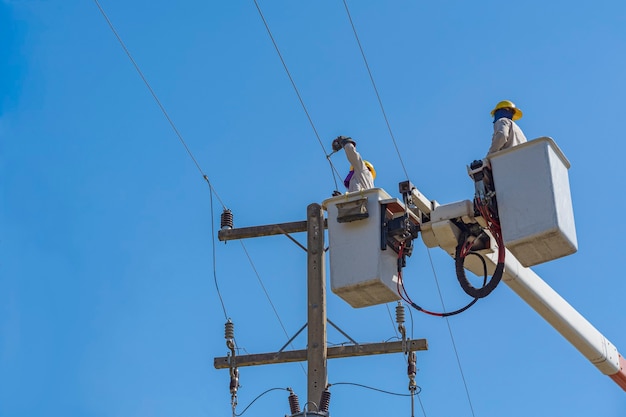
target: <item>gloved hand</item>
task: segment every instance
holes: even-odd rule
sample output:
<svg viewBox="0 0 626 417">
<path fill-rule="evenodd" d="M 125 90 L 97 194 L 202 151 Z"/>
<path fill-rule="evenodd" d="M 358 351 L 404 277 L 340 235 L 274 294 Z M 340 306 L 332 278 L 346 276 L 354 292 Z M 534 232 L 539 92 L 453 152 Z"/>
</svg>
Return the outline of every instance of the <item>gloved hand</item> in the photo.
<svg viewBox="0 0 626 417">
<path fill-rule="evenodd" d="M 348 143 L 350 143 L 354 146 L 356 147 L 356 143 L 352 138 L 348 137 L 346 138 L 345 138 L 342 145 L 344 146 Z"/>
<path fill-rule="evenodd" d="M 356 148 L 356 143 L 352 138 L 343 136 L 339 136 L 334 140 L 332 144 L 332 148 L 334 151 L 338 151 L 342 149 L 347 143 L 352 143 Z"/>
</svg>

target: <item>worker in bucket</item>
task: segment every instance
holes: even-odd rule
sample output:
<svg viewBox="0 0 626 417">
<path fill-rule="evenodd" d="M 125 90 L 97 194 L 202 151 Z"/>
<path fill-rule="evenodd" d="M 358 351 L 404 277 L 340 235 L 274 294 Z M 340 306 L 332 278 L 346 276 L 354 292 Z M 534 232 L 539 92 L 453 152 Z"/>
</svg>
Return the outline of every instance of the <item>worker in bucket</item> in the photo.
<svg viewBox="0 0 626 417">
<path fill-rule="evenodd" d="M 512 102 L 508 100 L 504 100 L 499 102 L 491 112 L 491 114 L 494 118 L 494 131 L 491 145 L 488 151 L 487 155 L 525 143 L 527 140 L 524 134 L 515 121 L 520 119 L 524 113 Z"/>
<path fill-rule="evenodd" d="M 343 148 L 347 158 L 351 165 L 350 170 L 344 181 L 345 186 L 349 192 L 359 191 L 374 188 L 374 180 L 376 177 L 376 171 L 371 163 L 362 159 L 361 155 L 356 150 L 356 143 L 351 137 L 340 136 L 332 141 L 332 149 L 336 152 Z"/>
</svg>

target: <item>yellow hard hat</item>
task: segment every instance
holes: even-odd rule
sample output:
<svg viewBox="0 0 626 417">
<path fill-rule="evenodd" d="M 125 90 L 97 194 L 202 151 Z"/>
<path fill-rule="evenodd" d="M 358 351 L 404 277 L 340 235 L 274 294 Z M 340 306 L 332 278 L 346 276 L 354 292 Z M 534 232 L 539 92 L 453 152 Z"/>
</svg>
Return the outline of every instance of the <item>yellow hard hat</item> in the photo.
<svg viewBox="0 0 626 417">
<path fill-rule="evenodd" d="M 514 103 L 508 100 L 504 100 L 499 102 L 491 112 L 491 115 L 494 116 L 495 112 L 500 109 L 505 108 L 510 108 L 512 109 L 514 113 L 512 119 L 513 120 L 517 120 L 521 119 L 523 115 L 522 111 L 518 108 L 516 106 Z"/>
<path fill-rule="evenodd" d="M 372 178 L 375 179 L 376 177 L 376 170 L 375 170 L 373 165 L 368 161 L 364 161 L 364 163 L 372 175 Z M 350 166 L 350 171 L 352 171 L 354 170 L 353 166 Z"/>
</svg>

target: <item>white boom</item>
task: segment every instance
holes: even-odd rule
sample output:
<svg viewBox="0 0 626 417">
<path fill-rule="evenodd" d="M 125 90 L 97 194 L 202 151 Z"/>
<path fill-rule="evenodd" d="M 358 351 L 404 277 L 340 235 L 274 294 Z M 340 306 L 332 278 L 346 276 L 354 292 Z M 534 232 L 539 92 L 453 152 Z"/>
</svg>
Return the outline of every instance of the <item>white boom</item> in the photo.
<svg viewBox="0 0 626 417">
<path fill-rule="evenodd" d="M 502 280 L 604 374 L 609 376 L 626 392 L 626 362 L 615 346 L 565 300 L 533 271 L 523 266 L 512 253 L 507 250 L 505 257 L 505 267 Z M 454 257 L 460 231 L 451 220 L 466 222 L 482 222 L 482 218 L 474 218 L 472 201 L 465 201 L 442 206 L 428 200 L 417 190 L 413 189 L 411 193 L 413 203 L 419 211 L 432 219 L 421 224 L 422 238 L 428 247 L 439 246 Z M 482 252 L 490 274 L 494 272 L 497 261 L 497 249 L 493 247 Z M 483 274 L 483 264 L 466 257 L 465 268 L 479 276 Z"/>
</svg>

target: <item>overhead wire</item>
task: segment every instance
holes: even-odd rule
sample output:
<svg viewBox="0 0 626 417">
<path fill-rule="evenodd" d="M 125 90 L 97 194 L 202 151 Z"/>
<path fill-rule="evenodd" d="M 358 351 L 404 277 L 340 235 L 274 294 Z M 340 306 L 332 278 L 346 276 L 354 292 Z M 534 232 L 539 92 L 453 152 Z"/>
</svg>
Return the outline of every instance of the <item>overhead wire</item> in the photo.
<svg viewBox="0 0 626 417">
<path fill-rule="evenodd" d="M 404 163 L 396 141 L 380 95 L 362 46 L 346 0 L 342 0 L 355 37 L 371 82 L 373 87 L 385 121 L 391 138 L 397 153 L 399 159 L 407 179 L 410 180 L 409 176 Z M 462 368 L 460 359 L 448 317 L 444 316 L 447 324 L 453 347 L 465 389 L 472 415 L 474 416 L 474 412 L 466 380 Z M 441 293 L 436 272 L 432 260 L 430 260 L 443 309 L 445 312 L 445 306 L 443 302 L 443 297 Z"/>
<path fill-rule="evenodd" d="M 207 174 L 206 175 L 185 141 L 182 135 L 178 129 L 154 90 L 143 73 L 139 66 L 126 46 L 112 22 L 98 1 L 94 0 L 95 4 L 106 21 L 108 25 L 137 72 L 163 114 L 196 167 L 209 187 L 211 197 L 210 202 L 212 219 L 211 223 L 212 239 L 213 272 L 214 282 L 224 315 L 226 320 L 228 319 L 227 311 L 218 285 L 216 269 L 216 259 L 214 239 L 213 202 L 213 196 L 214 194 L 224 209 L 226 207 L 213 186 Z"/>
<path fill-rule="evenodd" d="M 299 100 L 315 134 L 325 154 L 326 150 L 322 143 L 316 128 L 305 105 L 301 95 L 290 72 L 274 38 L 257 0 L 254 0 L 255 5 L 276 51 Z M 403 169 L 408 180 L 409 178 L 408 174 L 394 136 L 381 99 L 362 47 L 348 9 L 347 5 L 344 0 L 344 4 L 360 49 L 380 106 L 387 125 L 388 130 L 395 147 Z M 335 176 L 336 169 L 333 165 L 330 159 L 330 155 L 325 155 L 333 171 L 333 179 L 337 189 L 337 184 Z M 423 404 L 419 395 L 420 389 L 417 394 L 420 405 L 424 416 L 426 416 Z M 391 319 L 391 313 L 388 306 L 386 307 Z M 399 395 L 411 396 L 411 394 L 401 394 Z"/>
<path fill-rule="evenodd" d="M 344 7 L 354 35 L 357 43 L 373 88 L 390 136 L 406 178 L 408 180 L 410 180 L 409 175 L 398 147 L 392 128 L 379 92 L 371 70 L 357 31 L 348 6 L 346 0 L 343 0 Z M 421 388 L 417 395 L 424 416 L 427 416 L 420 396 Z M 397 335 L 395 325 L 392 318 L 392 324 Z M 389 311 L 389 307 L 387 304 L 387 309 L 391 319 L 391 312 Z M 411 320 L 412 318 L 412 312 L 411 314 Z"/>
<path fill-rule="evenodd" d="M 339 385 L 349 385 L 367 389 L 379 392 L 390 395 L 405 397 L 410 397 L 413 395 L 411 394 L 406 394 L 393 392 L 373 387 L 362 384 L 357 383 L 345 382 L 338 382 L 336 383 L 329 383 L 327 386 L 329 387 Z M 417 387 L 419 388 L 418 392 L 421 391 L 421 387 Z"/>
<path fill-rule="evenodd" d="M 287 339 L 291 338 L 290 337 L 282 321 L 274 304 L 271 299 L 267 290 L 257 270 L 255 265 L 244 244 L 240 241 L 243 250 L 250 263 L 253 270 L 262 288 L 263 292 L 264 292 L 275 315 Z M 306 370 L 304 369 L 304 365 L 300 361 L 300 365 L 305 375 L 306 375 Z M 293 349 L 293 344 L 290 344 L 292 347 Z"/>
<path fill-rule="evenodd" d="M 392 324 L 392 326 L 394 329 L 396 336 L 396 338 L 399 338 L 399 333 L 397 328 L 389 306 L 389 302 L 385 304 L 388 314 L 388 315 Z"/>
<path fill-rule="evenodd" d="M 291 74 L 268 24 L 257 0 L 253 0 L 257 10 L 273 45 L 295 92 L 312 129 L 329 163 L 334 183 L 336 190 L 338 187 L 335 174 L 336 170 L 330 159 L 331 154 L 327 154 L 325 146 L 323 144 L 319 134 L 301 95 Z"/>
<path fill-rule="evenodd" d="M 366 57 L 350 12 L 346 0 L 342 0 L 354 34 L 366 68 L 381 110 L 389 133 L 392 140 L 399 159 L 407 180 L 410 179 L 394 135 L 382 101 L 368 62 Z"/>
<path fill-rule="evenodd" d="M 450 323 L 448 317 L 444 317 L 447 325 L 448 330 L 452 344 L 456 359 L 459 370 L 463 384 L 468 401 L 472 416 L 475 416 L 474 410 L 467 382 L 464 374 L 463 369 L 458 351 Z M 429 250 L 427 250 L 432 270 L 435 277 L 435 281 L 441 304 L 444 311 L 446 309 L 439 283 L 437 279 L 437 275 L 435 270 L 433 261 Z"/>
<path fill-rule="evenodd" d="M 100 4 L 97 0 L 93 0 L 126 54 L 151 94 L 160 109 L 181 143 L 206 182 L 218 199 L 224 208 L 226 207 L 215 190 L 211 182 L 208 177 L 203 171 L 187 144 L 163 105 L 130 52 L 121 38 L 116 29 Z"/>
<path fill-rule="evenodd" d="M 287 388 L 275 387 L 276 388 L 271 388 L 267 390 L 260 394 L 242 410 L 242 412 L 233 414 L 237 417 L 241 416 L 259 399 L 270 392 L 277 390 L 282 390 L 289 391 L 289 389 Z"/>
<path fill-rule="evenodd" d="M 212 197 L 214 193 L 222 207 L 226 207 L 209 178 L 204 172 L 185 141 L 183 137 L 148 81 L 99 2 L 93 0 L 126 54 L 163 114 L 196 167 L 210 188 L 211 196 L 211 210 L 213 216 L 213 206 Z M 280 51 L 257 1 L 253 0 L 262 19 L 266 29 L 275 48 L 303 109 L 318 141 L 330 165 L 336 187 L 335 169 L 326 151 L 315 126 Z M 409 176 L 403 161 L 381 99 L 355 27 L 346 2 L 343 0 L 347 13 L 368 72 L 392 140 L 407 179 Z M 227 317 L 226 309 L 219 289 L 214 261 L 214 277 L 216 288 L 225 317 Z M 214 227 L 212 221 L 212 241 L 214 241 Z M 276 314 L 276 310 L 270 298 L 270 303 Z M 215 261 L 215 248 L 213 244 L 213 255 Z M 285 330 L 284 326 L 278 315 L 281 326 Z M 457 360 L 460 367 L 460 360 L 457 352 Z M 263 285 L 264 293 L 269 296 Z M 474 415 L 473 408 L 470 401 L 470 406 Z M 452 337 L 451 329 L 448 322 L 449 329 Z M 249 254 L 245 251 L 250 261 Z M 363 386 L 370 389 L 374 388 Z M 403 394 L 408 396 L 411 394 Z"/>
<path fill-rule="evenodd" d="M 212 251 L 213 263 L 213 276 L 217 294 L 226 320 L 228 320 L 228 316 L 225 304 L 218 284 L 216 268 L 216 261 L 214 219 L 213 196 L 214 194 L 225 210 L 226 206 L 219 196 L 209 178 L 204 172 L 200 165 L 185 141 L 182 135 L 142 71 L 123 41 L 115 27 L 105 11 L 97 0 L 94 1 L 97 7 L 124 51 L 168 122 L 189 156 L 200 173 L 209 186 L 210 194 L 211 218 Z M 288 339 L 289 337 L 275 307 L 249 254 L 242 241 L 240 242 L 248 259 L 275 314 Z"/>
<path fill-rule="evenodd" d="M 218 296 L 219 300 L 221 304 L 224 315 L 226 321 L 228 321 L 228 315 L 226 309 L 219 287 L 217 278 L 216 255 L 216 244 L 212 243 L 212 254 L 213 272 L 214 282 Z M 216 242 L 215 241 L 214 213 L 213 200 L 213 193 L 211 188 L 210 194 L 210 198 L 211 222 L 211 242 Z"/>
</svg>

